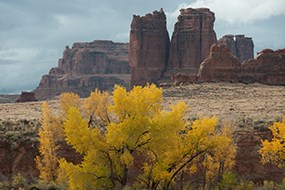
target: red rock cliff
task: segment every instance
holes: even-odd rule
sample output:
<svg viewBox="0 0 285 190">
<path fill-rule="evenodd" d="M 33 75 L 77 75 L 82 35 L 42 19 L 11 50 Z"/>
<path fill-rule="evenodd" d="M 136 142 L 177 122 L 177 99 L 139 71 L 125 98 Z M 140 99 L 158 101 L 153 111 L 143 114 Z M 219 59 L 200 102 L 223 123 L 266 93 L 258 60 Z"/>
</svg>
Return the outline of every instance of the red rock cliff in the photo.
<svg viewBox="0 0 285 190">
<path fill-rule="evenodd" d="M 208 82 L 238 82 L 238 75 L 240 71 L 241 64 L 239 60 L 233 55 L 231 53 L 225 44 L 221 44 L 217 45 L 217 44 L 212 45 L 211 50 L 207 58 L 201 63 L 198 74 L 198 80 L 201 82 L 207 81 Z"/>
<path fill-rule="evenodd" d="M 37 98 L 42 99 L 50 98 L 65 92 L 70 91 L 75 92 L 82 96 L 87 96 L 89 92 L 99 87 L 102 90 L 109 90 L 113 88 L 114 84 L 119 84 L 128 87 L 130 78 L 130 68 L 128 64 L 128 56 L 129 44 L 125 43 L 115 43 L 111 41 L 94 41 L 89 43 L 74 43 L 72 48 L 66 47 L 63 53 L 63 57 L 59 60 L 58 65 L 59 66 L 51 69 L 48 75 L 44 75 L 41 80 L 39 85 L 35 91 Z"/>
<path fill-rule="evenodd" d="M 213 28 L 215 19 L 214 13 L 207 8 L 203 8 L 197 9 L 188 8 L 186 9 L 181 9 L 180 12 L 177 23 L 175 25 L 174 31 L 172 36 L 170 48 L 170 54 L 168 66 L 168 70 L 175 69 L 188 69 L 190 73 L 194 71 L 195 72 L 197 71 L 201 62 L 206 58 L 209 53 L 210 48 L 212 44 L 216 42 L 216 34 Z"/>
<path fill-rule="evenodd" d="M 151 14 L 147 14 L 141 17 L 134 15 L 131 25 L 130 38 L 130 44 L 129 63 L 131 67 L 132 72 L 131 85 L 143 85 L 149 82 L 156 82 L 162 75 L 165 70 L 168 59 L 169 43 L 169 37 L 168 32 L 166 26 L 166 18 L 165 14 L 162 9 L 159 11 L 155 11 Z"/>
<path fill-rule="evenodd" d="M 285 85 L 285 49 L 282 49 L 274 51 L 269 49 L 266 49 L 260 52 L 255 59 L 250 59 L 241 63 L 239 59 L 231 53 L 227 47 L 223 42 L 219 44 L 214 44 L 211 48 L 211 50 L 207 58 L 201 63 L 197 77 L 198 82 L 218 82 L 222 81 L 227 82 L 237 82 L 250 83 L 257 82 L 265 84 L 274 85 Z"/>
<path fill-rule="evenodd" d="M 258 82 L 266 84 L 279 85 L 285 85 L 285 48 L 274 51 L 270 49 L 265 49 L 258 53 L 255 59 L 251 59 L 243 62 L 242 64 L 240 76 L 242 82 Z"/>
</svg>

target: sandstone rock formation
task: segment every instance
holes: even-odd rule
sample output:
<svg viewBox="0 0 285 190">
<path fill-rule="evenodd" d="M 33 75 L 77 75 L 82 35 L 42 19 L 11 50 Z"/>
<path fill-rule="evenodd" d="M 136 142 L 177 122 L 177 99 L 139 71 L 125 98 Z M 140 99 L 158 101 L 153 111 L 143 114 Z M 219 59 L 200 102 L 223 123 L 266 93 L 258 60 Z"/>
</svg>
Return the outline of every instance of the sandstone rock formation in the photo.
<svg viewBox="0 0 285 190">
<path fill-rule="evenodd" d="M 119 84 L 128 87 L 130 76 L 130 68 L 128 64 L 128 53 L 129 45 L 126 43 L 115 43 L 111 41 L 94 41 L 89 43 L 74 43 L 72 48 L 66 47 L 63 53 L 63 57 L 59 61 L 57 67 L 51 69 L 48 75 L 44 75 L 41 80 L 39 85 L 35 91 L 36 97 L 40 99 L 45 99 L 53 97 L 62 93 L 63 92 L 72 91 L 77 93 L 82 96 L 87 96 L 89 92 L 97 88 L 104 90 L 111 90 L 115 84 Z"/>
<path fill-rule="evenodd" d="M 155 11 L 151 14 L 147 14 L 141 17 L 134 15 L 131 25 L 130 38 L 130 44 L 129 63 L 132 69 L 131 86 L 136 85 L 143 85 L 147 83 L 156 82 L 162 75 L 165 70 L 168 59 L 169 45 L 169 37 L 168 32 L 166 26 L 166 18 L 165 14 L 162 9 L 159 11 Z"/>
<path fill-rule="evenodd" d="M 274 51 L 270 49 L 265 49 L 258 53 L 258 54 L 255 59 L 251 59 L 246 61 L 242 63 L 241 68 L 240 78 L 241 82 L 259 82 L 264 84 L 279 85 L 285 85 L 285 48 Z"/>
<path fill-rule="evenodd" d="M 231 53 L 225 44 L 221 43 L 218 45 L 216 44 L 212 45 L 210 52 L 207 58 L 201 63 L 198 74 L 198 80 L 201 82 L 207 81 L 208 82 L 238 82 L 239 80 L 239 76 L 241 65 L 240 61 L 233 55 Z"/>
<path fill-rule="evenodd" d="M 274 51 L 269 49 L 266 49 L 258 53 L 257 57 L 254 59 L 250 59 L 241 63 L 236 57 L 232 54 L 224 43 L 221 43 L 212 45 L 209 56 L 201 63 L 197 77 L 197 82 L 237 82 L 250 83 L 257 82 L 265 84 L 274 85 L 285 85 L 285 49 L 282 49 Z"/>
<path fill-rule="evenodd" d="M 254 46 L 252 38 L 248 37 L 245 37 L 245 35 L 224 35 L 220 40 L 219 38 L 218 43 L 222 43 L 226 45 L 229 49 L 232 54 L 237 57 L 240 61 L 244 61 L 250 59 L 252 59 L 254 56 Z"/>
<path fill-rule="evenodd" d="M 175 25 L 174 31 L 172 36 L 170 48 L 170 54 L 168 66 L 168 70 L 172 69 L 181 71 L 189 73 L 197 72 L 198 69 L 201 62 L 206 58 L 209 53 L 211 45 L 216 42 L 216 34 L 213 28 L 215 19 L 214 13 L 207 8 L 203 8 L 197 9 L 188 8 L 186 9 L 181 9 L 180 12 L 177 23 Z"/>
<path fill-rule="evenodd" d="M 6 139 L 1 139 L 0 142 L 0 167 L 1 175 L 8 176 L 12 176 L 17 174 L 18 173 L 25 173 L 25 176 L 30 177 L 34 177 L 38 175 L 34 159 L 37 154 L 38 156 L 38 151 L 35 142 L 28 140 L 22 140 L 24 141 L 18 143 L 9 141 L 4 140 Z"/>
<path fill-rule="evenodd" d="M 38 101 L 35 97 L 35 93 L 33 92 L 22 92 L 20 96 L 19 97 L 15 102 L 29 102 Z"/>
</svg>

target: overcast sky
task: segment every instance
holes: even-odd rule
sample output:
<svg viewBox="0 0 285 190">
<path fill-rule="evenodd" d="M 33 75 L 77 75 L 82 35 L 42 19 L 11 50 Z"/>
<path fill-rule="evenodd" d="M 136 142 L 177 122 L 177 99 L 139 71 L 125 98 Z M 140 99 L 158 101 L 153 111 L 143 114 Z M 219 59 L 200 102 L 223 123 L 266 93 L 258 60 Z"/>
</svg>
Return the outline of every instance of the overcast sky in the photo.
<svg viewBox="0 0 285 190">
<path fill-rule="evenodd" d="M 201 7 L 209 7 L 216 15 L 215 29 L 218 38 L 226 34 L 244 34 L 253 38 L 255 45 L 255 52 L 265 48 L 277 49 L 280 48 L 285 48 L 285 0 L 187 0 L 117 0 L 4 0 L 0 0 L 0 94 L 9 93 L 16 93 L 26 90 L 31 90 L 36 88 L 43 74 L 47 74 L 50 68 L 57 66 L 57 61 L 62 55 L 65 45 L 71 45 L 75 42 L 89 42 L 95 40 L 112 40 L 118 42 L 128 42 L 130 25 L 133 14 L 142 15 L 163 8 L 167 15 L 168 29 L 171 36 L 180 8 L 192 7 L 196 8 Z"/>
</svg>

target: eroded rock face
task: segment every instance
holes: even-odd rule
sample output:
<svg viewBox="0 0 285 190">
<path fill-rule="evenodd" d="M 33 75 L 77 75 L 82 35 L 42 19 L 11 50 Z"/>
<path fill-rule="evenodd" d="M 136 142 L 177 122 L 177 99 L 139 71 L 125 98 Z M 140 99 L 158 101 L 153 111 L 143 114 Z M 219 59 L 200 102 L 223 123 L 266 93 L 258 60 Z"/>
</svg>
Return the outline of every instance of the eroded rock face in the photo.
<svg viewBox="0 0 285 190">
<path fill-rule="evenodd" d="M 18 174 L 18 173 L 23 174 L 26 178 L 30 179 L 34 179 L 34 178 L 39 176 L 39 172 L 36 166 L 35 157 L 39 155 L 38 147 L 39 145 L 38 141 L 26 138 L 28 139 L 18 140 L 18 142 L 4 139 L 0 140 L 0 166 L 1 174 L 9 178 Z M 61 142 L 56 153 L 59 158 L 64 158 L 68 161 L 76 164 L 80 163 L 82 157 L 69 145 L 64 142 Z"/>
<path fill-rule="evenodd" d="M 186 8 L 188 9 L 181 9 L 180 12 L 177 23 L 175 25 L 174 31 L 172 36 L 170 48 L 170 55 L 169 60 L 168 69 L 188 69 L 190 73 L 194 71 L 195 72 L 197 71 L 201 62 L 206 58 L 209 53 L 211 45 L 216 42 L 216 34 L 213 28 L 215 19 L 215 14 L 206 8 L 202 8 L 198 9 Z"/>
<path fill-rule="evenodd" d="M 265 49 L 258 53 L 257 57 L 255 59 L 251 59 L 243 62 L 241 66 L 241 71 L 240 76 L 241 82 L 259 82 L 264 84 L 277 85 L 285 85 L 285 48 L 274 51 L 270 49 Z"/>
<path fill-rule="evenodd" d="M 39 99 L 45 99 L 53 97 L 62 93 L 70 91 L 75 92 L 84 97 L 88 95 L 90 91 L 94 90 L 96 88 L 103 90 L 109 90 L 113 89 L 114 84 L 119 84 L 128 87 L 130 79 L 130 68 L 128 64 L 128 57 L 129 45 L 126 43 L 115 43 L 111 41 L 94 41 L 89 43 L 74 43 L 72 48 L 66 47 L 63 53 L 63 57 L 59 61 L 57 67 L 51 69 L 48 75 L 43 76 L 38 87 L 35 91 L 36 95 Z"/>
<path fill-rule="evenodd" d="M 147 83 L 156 82 L 162 75 L 165 70 L 168 59 L 169 45 L 169 37 L 168 32 L 166 26 L 166 18 L 165 14 L 162 9 L 159 11 L 155 11 L 142 17 L 134 15 L 131 25 L 130 38 L 130 44 L 129 63 L 132 69 L 131 86 L 136 85 L 143 85 Z"/>
<path fill-rule="evenodd" d="M 257 82 L 265 84 L 274 85 L 285 85 L 285 49 L 282 49 L 274 51 L 269 49 L 266 49 L 260 52 L 255 59 L 250 59 L 241 63 L 238 58 L 232 54 L 224 43 L 218 43 L 220 44 L 215 44 L 211 47 L 211 51 L 208 57 L 201 63 L 198 74 L 197 79 L 198 82 L 237 82 L 250 83 Z"/>
<path fill-rule="evenodd" d="M 220 40 L 219 38 L 218 43 L 222 43 L 226 45 L 232 54 L 237 57 L 240 61 L 244 61 L 250 59 L 252 59 L 254 56 L 254 46 L 252 38 L 249 37 L 245 37 L 245 35 L 224 35 Z"/>
<path fill-rule="evenodd" d="M 212 45 L 211 50 L 207 58 L 201 63 L 198 74 L 198 80 L 201 82 L 238 82 L 239 80 L 239 76 L 241 64 L 239 60 L 233 55 L 231 53 L 225 44 L 221 43 L 220 44 L 216 44 Z"/>
<path fill-rule="evenodd" d="M 4 139 L 2 139 L 0 145 L 0 166 L 1 174 L 7 176 L 12 176 L 17 174 L 18 173 L 23 173 L 28 177 L 37 176 L 38 174 L 34 160 L 36 155 L 38 155 L 37 144 L 37 143 L 29 140 L 25 140 L 19 143 L 8 141 Z"/>
</svg>

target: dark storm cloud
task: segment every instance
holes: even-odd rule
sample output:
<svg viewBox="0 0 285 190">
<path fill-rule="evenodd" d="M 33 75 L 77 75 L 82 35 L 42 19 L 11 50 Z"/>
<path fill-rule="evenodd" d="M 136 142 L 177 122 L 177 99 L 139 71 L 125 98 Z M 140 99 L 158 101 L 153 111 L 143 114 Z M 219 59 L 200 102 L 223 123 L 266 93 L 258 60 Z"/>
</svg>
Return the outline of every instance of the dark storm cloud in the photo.
<svg viewBox="0 0 285 190">
<path fill-rule="evenodd" d="M 259 0 L 267 6 L 259 6 L 258 10 L 254 11 L 247 17 L 243 17 L 243 12 L 228 10 L 225 6 L 229 5 L 228 1 L 234 2 L 236 7 L 241 7 L 249 10 L 245 0 L 234 1 L 230 0 L 190 0 L 192 1 L 178 0 L 174 1 L 170 0 L 165 1 L 159 0 L 146 1 L 138 0 L 122 0 L 120 1 L 108 0 L 0 0 L 0 93 L 18 92 L 22 90 L 27 90 L 36 88 L 42 75 L 47 73 L 50 68 L 57 65 L 57 60 L 61 57 L 63 49 L 67 45 L 71 45 L 76 42 L 92 41 L 96 39 L 106 39 L 115 41 L 128 42 L 130 24 L 133 14 L 141 15 L 164 8 L 168 18 L 168 23 L 170 34 L 181 7 L 194 6 L 208 6 L 216 12 L 216 20 L 215 27 L 218 37 L 227 33 L 244 33 L 249 36 L 252 36 L 258 49 L 261 46 L 273 48 L 284 46 L 284 25 L 282 24 L 284 20 L 284 15 L 280 16 L 280 9 L 276 8 L 275 3 L 267 0 Z M 265 18 L 256 19 L 265 8 L 270 6 L 274 12 L 270 11 L 264 12 Z M 236 23 L 236 21 L 244 19 L 244 22 Z M 249 17 L 250 22 L 246 22 Z M 218 4 L 221 2 L 225 4 Z"/>
</svg>

